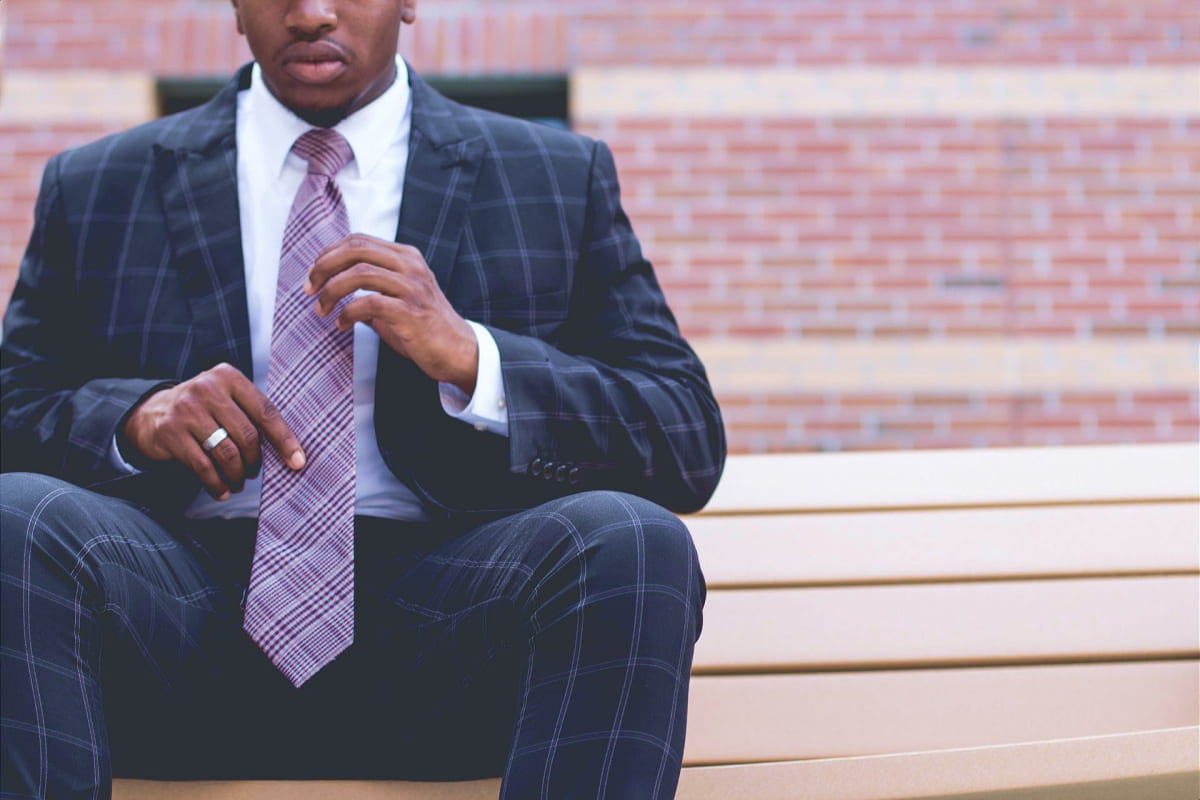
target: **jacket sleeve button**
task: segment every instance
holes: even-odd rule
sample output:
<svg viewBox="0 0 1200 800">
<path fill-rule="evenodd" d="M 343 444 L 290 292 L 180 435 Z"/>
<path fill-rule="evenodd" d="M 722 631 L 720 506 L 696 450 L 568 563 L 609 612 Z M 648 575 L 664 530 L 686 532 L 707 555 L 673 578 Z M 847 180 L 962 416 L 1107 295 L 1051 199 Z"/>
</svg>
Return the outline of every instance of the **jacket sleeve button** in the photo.
<svg viewBox="0 0 1200 800">
<path fill-rule="evenodd" d="M 565 483 L 568 477 L 570 467 L 566 464 L 559 464 L 555 472 L 555 480 L 559 483 Z"/>
<path fill-rule="evenodd" d="M 539 458 L 534 458 L 530 463 L 528 469 L 528 474 L 532 477 L 538 477 L 542 474 L 543 466 L 543 461 Z"/>
<path fill-rule="evenodd" d="M 579 467 L 572 467 L 569 472 L 567 477 L 567 481 L 570 486 L 578 486 L 581 480 L 581 471 Z"/>
<path fill-rule="evenodd" d="M 553 480 L 555 475 L 556 463 L 552 461 L 546 461 L 543 465 L 541 474 L 544 480 Z"/>
</svg>

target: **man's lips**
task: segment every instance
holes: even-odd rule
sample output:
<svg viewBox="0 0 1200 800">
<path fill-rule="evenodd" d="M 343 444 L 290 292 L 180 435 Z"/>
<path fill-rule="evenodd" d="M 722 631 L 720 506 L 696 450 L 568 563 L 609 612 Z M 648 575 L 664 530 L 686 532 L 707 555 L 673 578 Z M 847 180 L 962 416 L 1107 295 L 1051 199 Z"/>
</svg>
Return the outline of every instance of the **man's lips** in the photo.
<svg viewBox="0 0 1200 800">
<path fill-rule="evenodd" d="M 282 61 L 283 70 L 295 80 L 305 83 L 318 84 L 330 82 L 337 79 L 346 70 L 346 60 L 340 47 L 329 41 L 295 42 L 284 51 Z"/>
<path fill-rule="evenodd" d="M 290 77 L 300 82 L 312 84 L 319 84 L 331 82 L 341 75 L 346 69 L 345 63 L 339 60 L 331 60 L 329 61 L 293 61 L 285 62 L 284 69 Z"/>
</svg>

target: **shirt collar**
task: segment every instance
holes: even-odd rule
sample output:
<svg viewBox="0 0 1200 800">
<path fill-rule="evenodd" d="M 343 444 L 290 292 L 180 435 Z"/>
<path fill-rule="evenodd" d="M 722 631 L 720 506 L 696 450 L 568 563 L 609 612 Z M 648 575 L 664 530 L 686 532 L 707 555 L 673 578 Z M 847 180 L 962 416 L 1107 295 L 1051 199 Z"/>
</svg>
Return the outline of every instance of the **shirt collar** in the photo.
<svg viewBox="0 0 1200 800">
<path fill-rule="evenodd" d="M 411 114 L 411 92 L 407 67 L 402 58 L 396 56 L 397 75 L 390 87 L 378 98 L 341 121 L 333 129 L 345 137 L 354 154 L 354 163 L 347 168 L 356 169 L 360 178 L 369 175 L 378 165 L 389 148 L 409 133 Z M 270 93 L 263 80 L 260 66 L 256 62 L 252 69 L 251 83 L 243 110 L 247 112 L 248 131 L 277 175 L 281 175 L 294 142 L 313 126 L 298 117 Z"/>
</svg>

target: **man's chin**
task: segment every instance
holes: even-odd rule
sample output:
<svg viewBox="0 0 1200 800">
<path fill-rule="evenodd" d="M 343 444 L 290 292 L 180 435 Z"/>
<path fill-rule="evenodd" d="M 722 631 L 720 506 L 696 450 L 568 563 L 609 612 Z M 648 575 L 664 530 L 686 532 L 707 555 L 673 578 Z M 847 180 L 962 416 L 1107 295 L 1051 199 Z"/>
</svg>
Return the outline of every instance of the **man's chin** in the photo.
<svg viewBox="0 0 1200 800">
<path fill-rule="evenodd" d="M 348 114 L 348 109 L 345 105 L 332 108 L 322 107 L 307 108 L 303 107 L 291 107 L 292 111 L 304 121 L 318 127 L 332 127 L 345 118 Z"/>
<path fill-rule="evenodd" d="M 345 100 L 344 93 L 314 91 L 314 87 L 299 87 L 286 84 L 272 88 L 271 81 L 267 81 L 267 88 L 278 101 L 304 121 L 319 127 L 332 127 L 348 115 L 353 102 Z"/>
</svg>

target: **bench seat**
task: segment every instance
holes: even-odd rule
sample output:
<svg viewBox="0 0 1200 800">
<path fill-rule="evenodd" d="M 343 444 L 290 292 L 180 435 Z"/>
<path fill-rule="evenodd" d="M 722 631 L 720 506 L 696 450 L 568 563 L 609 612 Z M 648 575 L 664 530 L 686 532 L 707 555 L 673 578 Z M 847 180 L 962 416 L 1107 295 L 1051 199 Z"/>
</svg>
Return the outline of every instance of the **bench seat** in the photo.
<svg viewBox="0 0 1200 800">
<path fill-rule="evenodd" d="M 1200 513 L 1200 450 L 1193 444 L 1170 444 L 879 453 L 769 455 L 731 458 L 718 493 L 705 511 L 689 518 L 709 587 L 704 633 L 696 649 L 681 798 L 1029 798 L 1064 799 L 1200 797 Z M 498 780 L 435 785 L 388 782 L 242 782 L 164 783 L 122 780 L 114 787 L 116 800 L 203 800 L 495 798 Z"/>
</svg>

